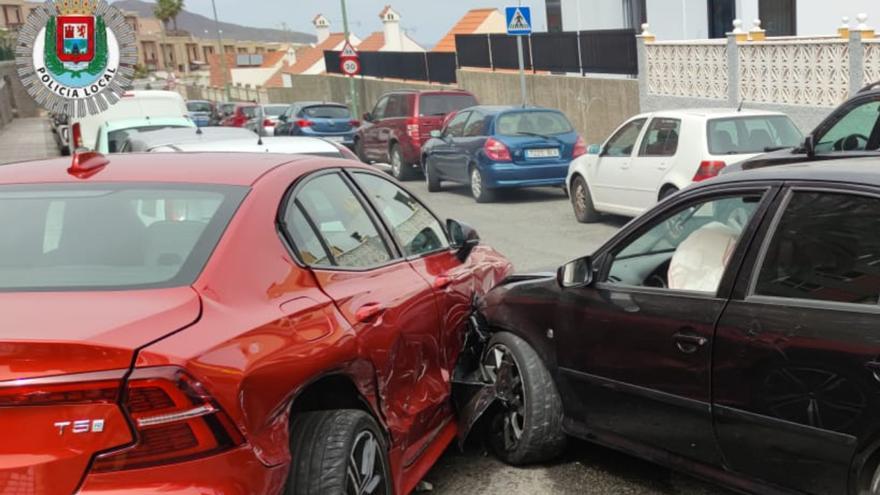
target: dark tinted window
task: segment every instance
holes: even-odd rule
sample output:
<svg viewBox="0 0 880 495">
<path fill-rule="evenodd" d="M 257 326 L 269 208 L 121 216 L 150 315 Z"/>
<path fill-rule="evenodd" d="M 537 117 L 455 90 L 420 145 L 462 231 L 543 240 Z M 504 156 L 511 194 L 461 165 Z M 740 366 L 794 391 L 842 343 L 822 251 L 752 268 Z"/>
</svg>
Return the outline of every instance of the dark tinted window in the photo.
<svg viewBox="0 0 880 495">
<path fill-rule="evenodd" d="M 477 105 L 477 101 L 472 95 L 464 94 L 429 94 L 420 96 L 419 107 L 419 113 L 423 116 L 441 116 L 466 108 Z"/>
<path fill-rule="evenodd" d="M 335 266 L 355 268 L 361 268 L 379 265 L 391 260 L 391 254 L 364 206 L 338 174 L 327 174 L 311 180 L 297 193 L 295 200 L 308 218 L 329 251 L 330 263 Z M 321 256 L 315 252 L 314 242 L 306 237 L 297 237 L 296 232 L 290 232 L 298 250 L 308 249 L 319 261 Z"/>
<path fill-rule="evenodd" d="M 487 117 L 481 113 L 473 110 L 463 132 L 463 136 L 468 137 L 478 137 L 486 134 Z"/>
<path fill-rule="evenodd" d="M 603 154 L 612 157 L 630 157 L 632 153 L 643 126 L 646 121 L 645 119 L 640 119 L 629 122 L 619 129 L 616 134 L 612 136 L 606 145 Z"/>
<path fill-rule="evenodd" d="M 186 103 L 188 111 L 195 112 L 211 112 L 212 110 L 211 104 L 209 102 L 199 101 L 190 101 Z"/>
<path fill-rule="evenodd" d="M 288 108 L 288 105 L 268 105 L 263 107 L 264 114 L 267 116 L 278 116 L 285 112 Z"/>
<path fill-rule="evenodd" d="M 389 100 L 390 96 L 386 96 L 381 98 L 377 103 L 372 113 L 372 117 L 377 120 L 385 117 L 385 113 Z"/>
<path fill-rule="evenodd" d="M 870 197 L 822 192 L 800 192 L 794 194 L 783 215 L 769 246 L 754 292 L 761 295 L 876 305 L 880 296 L 880 231 L 877 227 L 880 216 L 880 200 Z"/>
<path fill-rule="evenodd" d="M 572 126 L 566 117 L 560 113 L 552 111 L 542 111 L 524 111 L 508 112 L 499 116 L 496 121 L 496 134 L 509 136 L 518 135 L 540 134 L 545 135 L 563 134 L 572 132 Z"/>
<path fill-rule="evenodd" d="M 867 150 L 868 142 L 880 117 L 880 101 L 875 100 L 861 104 L 847 112 L 822 135 L 818 139 L 816 146 L 817 152 Z"/>
<path fill-rule="evenodd" d="M 311 266 L 332 266 L 333 264 L 322 242 L 303 212 L 300 204 L 296 202 L 289 206 L 286 212 L 285 221 L 288 232 L 293 240 L 296 251 L 301 261 Z"/>
<path fill-rule="evenodd" d="M 639 156 L 674 156 L 677 150 L 680 133 L 681 120 L 677 119 L 662 118 L 655 118 L 652 121 L 642 141 Z"/>
<path fill-rule="evenodd" d="M 761 153 L 769 149 L 795 147 L 802 143 L 802 134 L 788 117 L 782 115 L 774 116 L 757 116 L 726 118 L 709 120 L 707 126 L 707 137 L 710 153 L 715 155 Z"/>
<path fill-rule="evenodd" d="M 241 107 L 241 113 L 248 118 L 255 118 L 257 113 L 257 107 L 251 106 L 249 107 Z"/>
<path fill-rule="evenodd" d="M 389 181 L 371 174 L 356 173 L 357 180 L 361 185 L 366 195 L 370 197 L 389 227 L 394 233 L 407 256 L 418 255 L 446 248 L 449 244 L 440 222 L 419 202 L 410 194 Z"/>
<path fill-rule="evenodd" d="M 409 103 L 410 101 L 410 95 L 406 94 L 395 94 L 390 96 L 384 114 L 384 118 L 397 118 L 409 116 L 411 112 Z"/>
<path fill-rule="evenodd" d="M 463 136 L 464 128 L 467 121 L 470 115 L 470 112 L 462 112 L 456 115 L 448 122 L 444 135 L 454 137 L 459 137 Z"/>
<path fill-rule="evenodd" d="M 0 290 L 79 290 L 182 286 L 191 284 L 201 270 L 245 192 L 244 188 L 186 185 L 162 186 L 111 184 L 69 186 L 0 186 L 0 228 L 4 234 L 0 239 Z"/>
<path fill-rule="evenodd" d="M 350 118 L 350 112 L 347 107 L 331 105 L 322 105 L 320 106 L 313 106 L 307 107 L 302 110 L 302 114 L 307 117 L 314 118 L 337 119 L 345 119 Z"/>
</svg>

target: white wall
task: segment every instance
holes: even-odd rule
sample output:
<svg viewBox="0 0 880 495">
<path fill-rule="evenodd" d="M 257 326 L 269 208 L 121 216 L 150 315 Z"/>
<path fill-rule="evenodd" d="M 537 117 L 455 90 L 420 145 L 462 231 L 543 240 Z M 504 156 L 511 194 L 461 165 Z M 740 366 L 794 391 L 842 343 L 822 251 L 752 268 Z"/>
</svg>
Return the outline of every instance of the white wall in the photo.
<svg viewBox="0 0 880 495">
<path fill-rule="evenodd" d="M 880 0 L 835 0 L 831 1 L 799 0 L 797 8 L 797 34 L 806 36 L 817 35 L 835 34 L 843 16 L 848 16 L 853 27 L 857 25 L 855 17 L 859 13 L 867 13 L 869 17 L 867 23 L 869 27 L 876 29 L 880 28 Z"/>
<path fill-rule="evenodd" d="M 561 0 L 563 31 L 571 31 L 601 29 L 618 29 L 624 27 L 624 12 L 622 0 Z"/>
<path fill-rule="evenodd" d="M 701 39 L 708 38 L 708 13 L 706 0 L 655 0 L 647 2 L 647 20 L 650 26 L 650 31 L 657 36 L 658 41 L 666 40 Z"/>
<path fill-rule="evenodd" d="M 269 78 L 277 71 L 277 68 L 234 68 L 230 70 L 232 77 L 232 83 L 245 85 L 250 84 L 251 86 L 264 85 Z"/>
</svg>

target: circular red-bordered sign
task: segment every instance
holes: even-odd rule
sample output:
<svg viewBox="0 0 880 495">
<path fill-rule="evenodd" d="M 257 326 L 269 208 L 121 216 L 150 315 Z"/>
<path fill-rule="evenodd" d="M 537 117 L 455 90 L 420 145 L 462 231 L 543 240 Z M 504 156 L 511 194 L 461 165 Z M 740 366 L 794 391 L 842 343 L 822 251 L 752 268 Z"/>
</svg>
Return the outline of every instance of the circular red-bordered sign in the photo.
<svg viewBox="0 0 880 495">
<path fill-rule="evenodd" d="M 349 76 L 353 76 L 359 74 L 361 70 L 360 62 L 359 62 L 358 58 L 344 58 L 340 60 L 340 66 L 342 73 Z"/>
</svg>

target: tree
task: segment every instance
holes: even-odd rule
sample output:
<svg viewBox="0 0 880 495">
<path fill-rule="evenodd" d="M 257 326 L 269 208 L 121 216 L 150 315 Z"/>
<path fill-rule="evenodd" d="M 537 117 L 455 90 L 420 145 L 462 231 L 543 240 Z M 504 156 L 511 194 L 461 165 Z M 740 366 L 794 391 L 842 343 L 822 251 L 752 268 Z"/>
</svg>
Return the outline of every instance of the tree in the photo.
<svg viewBox="0 0 880 495">
<path fill-rule="evenodd" d="M 153 11 L 156 18 L 163 22 L 167 31 L 168 23 L 170 20 L 174 26 L 174 31 L 178 31 L 177 19 L 178 15 L 184 10 L 185 0 L 157 0 Z"/>
</svg>

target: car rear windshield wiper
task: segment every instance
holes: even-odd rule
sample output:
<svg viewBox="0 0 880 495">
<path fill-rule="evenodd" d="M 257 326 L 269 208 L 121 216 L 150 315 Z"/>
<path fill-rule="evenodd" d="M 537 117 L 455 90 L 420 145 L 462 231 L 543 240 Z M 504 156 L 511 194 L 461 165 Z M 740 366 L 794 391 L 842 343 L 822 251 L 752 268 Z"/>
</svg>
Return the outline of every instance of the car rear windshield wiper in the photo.
<svg viewBox="0 0 880 495">
<path fill-rule="evenodd" d="M 532 132 L 519 131 L 514 134 L 518 135 L 522 135 L 535 137 L 539 137 L 544 139 L 557 141 L 560 144 L 564 145 L 565 143 L 559 138 L 555 136 L 548 135 Z"/>
</svg>

